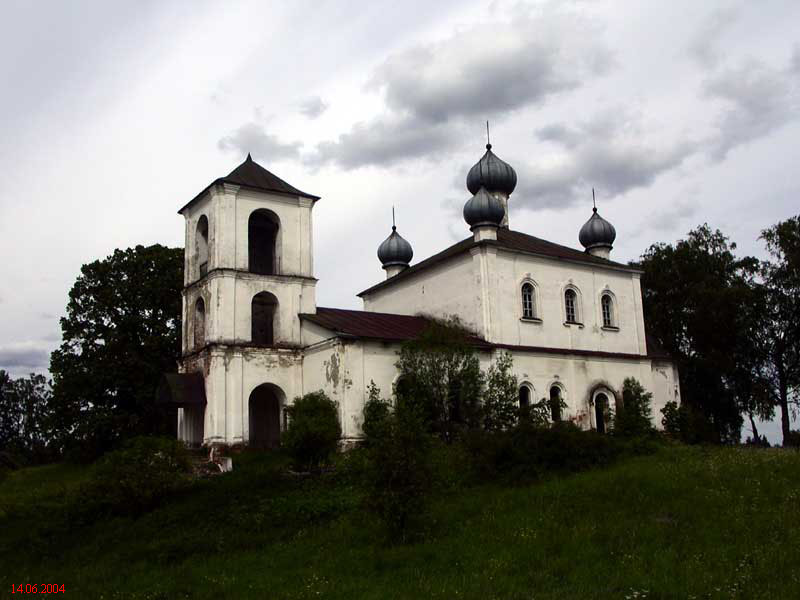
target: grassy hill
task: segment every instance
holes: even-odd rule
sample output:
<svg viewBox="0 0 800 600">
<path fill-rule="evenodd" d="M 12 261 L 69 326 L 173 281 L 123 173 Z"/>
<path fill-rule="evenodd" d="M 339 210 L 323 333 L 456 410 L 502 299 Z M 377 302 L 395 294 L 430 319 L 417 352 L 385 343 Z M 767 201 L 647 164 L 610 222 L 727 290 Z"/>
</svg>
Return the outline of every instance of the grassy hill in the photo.
<svg viewBox="0 0 800 600">
<path fill-rule="evenodd" d="M 281 455 L 245 454 L 236 463 L 236 472 L 198 483 L 159 509 L 136 520 L 119 518 L 81 525 L 65 519 L 61 508 L 70 491 L 87 475 L 85 469 L 60 465 L 15 471 L 0 486 L 0 597 L 11 597 L 9 586 L 21 583 L 64 583 L 67 598 L 351 598 L 560 598 L 800 598 L 800 452 L 779 450 L 669 447 L 649 456 L 628 459 L 614 466 L 519 487 L 488 485 L 455 488 L 437 495 L 426 530 L 415 544 L 386 546 L 380 526 L 362 509 L 360 489 L 341 474 L 307 479 L 284 476 Z"/>
</svg>

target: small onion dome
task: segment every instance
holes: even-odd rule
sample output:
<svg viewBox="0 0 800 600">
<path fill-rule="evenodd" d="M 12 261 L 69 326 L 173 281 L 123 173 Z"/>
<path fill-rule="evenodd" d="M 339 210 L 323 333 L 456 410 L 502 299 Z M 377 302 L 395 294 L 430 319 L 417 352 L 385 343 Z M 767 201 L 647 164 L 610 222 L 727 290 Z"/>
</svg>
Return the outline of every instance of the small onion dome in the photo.
<svg viewBox="0 0 800 600">
<path fill-rule="evenodd" d="M 606 247 L 611 248 L 616 236 L 616 232 L 614 227 L 597 213 L 597 209 L 593 207 L 593 214 L 580 230 L 579 235 L 579 241 L 587 250 L 598 247 Z"/>
<path fill-rule="evenodd" d="M 517 183 L 517 175 L 512 167 L 491 152 L 492 145 L 487 143 L 485 155 L 468 171 L 466 183 L 470 193 L 475 194 L 482 186 L 491 192 L 501 192 L 509 196 L 514 190 Z"/>
<path fill-rule="evenodd" d="M 413 257 L 413 251 L 410 243 L 400 236 L 396 231 L 396 227 L 392 225 L 392 232 L 387 239 L 382 242 L 379 247 L 377 253 L 378 257 L 384 268 L 392 266 L 408 266 Z"/>
<path fill-rule="evenodd" d="M 488 225 L 498 227 L 502 221 L 505 215 L 505 211 L 500 201 L 488 192 L 484 187 L 480 187 L 474 195 L 465 205 L 463 211 L 464 218 L 471 228 Z"/>
</svg>

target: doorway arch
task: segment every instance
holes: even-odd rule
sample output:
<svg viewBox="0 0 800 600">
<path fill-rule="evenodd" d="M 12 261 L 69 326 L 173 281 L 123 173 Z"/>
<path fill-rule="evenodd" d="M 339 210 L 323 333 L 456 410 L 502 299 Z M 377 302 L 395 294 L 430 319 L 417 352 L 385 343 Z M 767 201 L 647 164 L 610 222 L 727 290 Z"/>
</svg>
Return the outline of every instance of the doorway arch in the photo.
<svg viewBox="0 0 800 600">
<path fill-rule="evenodd" d="M 606 433 L 606 414 L 609 403 L 608 395 L 602 391 L 596 394 L 594 398 L 595 421 L 596 431 L 602 434 Z"/>
<path fill-rule="evenodd" d="M 256 448 L 267 449 L 275 449 L 280 445 L 281 422 L 281 411 L 284 401 L 284 394 L 278 386 L 268 383 L 257 386 L 250 394 L 248 404 L 249 430 L 249 445 Z"/>
</svg>

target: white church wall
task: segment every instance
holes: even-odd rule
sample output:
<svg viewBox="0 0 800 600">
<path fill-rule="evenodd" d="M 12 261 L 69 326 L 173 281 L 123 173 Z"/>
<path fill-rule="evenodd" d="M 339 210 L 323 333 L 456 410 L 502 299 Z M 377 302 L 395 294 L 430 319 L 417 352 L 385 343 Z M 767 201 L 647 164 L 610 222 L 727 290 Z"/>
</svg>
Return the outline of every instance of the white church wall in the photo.
<svg viewBox="0 0 800 600">
<path fill-rule="evenodd" d="M 383 312 L 410 315 L 420 314 L 437 317 L 444 317 L 457 314 L 468 327 L 476 329 L 481 325 L 478 311 L 480 290 L 475 279 L 471 256 L 467 253 L 399 281 L 393 285 L 375 291 L 363 297 L 364 310 L 372 312 Z"/>
<path fill-rule="evenodd" d="M 491 341 L 505 344 L 640 354 L 646 354 L 638 275 L 627 272 L 601 268 L 499 250 L 497 254 L 496 267 L 497 284 L 490 290 L 493 328 Z M 540 322 L 522 320 L 521 286 L 526 282 L 534 283 L 535 299 L 538 304 L 536 314 Z M 583 325 L 566 325 L 564 295 L 568 286 L 578 291 L 578 319 Z M 618 331 L 602 329 L 601 295 L 610 291 L 614 300 L 613 308 Z"/>
</svg>

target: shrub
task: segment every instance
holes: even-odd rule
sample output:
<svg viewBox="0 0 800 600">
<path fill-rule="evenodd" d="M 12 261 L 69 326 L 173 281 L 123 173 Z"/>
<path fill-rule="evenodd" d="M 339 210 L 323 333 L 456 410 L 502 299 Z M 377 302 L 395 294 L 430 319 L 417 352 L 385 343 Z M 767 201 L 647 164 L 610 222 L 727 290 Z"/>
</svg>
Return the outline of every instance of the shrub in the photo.
<svg viewBox="0 0 800 600">
<path fill-rule="evenodd" d="M 79 513 L 89 516 L 104 514 L 136 516 L 153 509 L 160 505 L 168 495 L 187 486 L 191 480 L 191 461 L 183 443 L 174 439 L 150 437 L 137 437 L 130 440 L 120 449 L 108 454 L 95 464 L 92 474 L 88 482 L 80 486 L 77 493 L 77 509 Z"/>
<path fill-rule="evenodd" d="M 415 522 L 419 521 L 426 505 L 426 501 L 433 486 L 433 476 L 431 466 L 431 439 L 424 416 L 410 404 L 400 403 L 394 412 L 387 417 L 383 433 L 368 450 L 368 505 L 384 523 L 390 539 L 396 542 L 406 542 Z"/>
<path fill-rule="evenodd" d="M 686 403 L 679 404 L 675 401 L 669 401 L 661 411 L 663 416 L 662 424 L 668 436 L 689 444 L 694 444 L 718 441 L 711 424 L 701 411 Z"/>
<path fill-rule="evenodd" d="M 790 432 L 785 437 L 783 445 L 785 447 L 789 447 L 800 448 L 800 431 L 795 430 Z"/>
<path fill-rule="evenodd" d="M 342 431 L 339 421 L 337 404 L 322 391 L 318 391 L 296 398 L 293 405 L 286 408 L 289 418 L 289 425 L 282 438 L 282 444 L 291 458 L 295 467 L 304 470 L 314 470 L 327 463 L 337 448 Z"/>
<path fill-rule="evenodd" d="M 614 434 L 623 437 L 633 437 L 651 434 L 654 430 L 652 423 L 652 410 L 651 405 L 652 393 L 646 391 L 644 387 L 634 378 L 628 377 L 623 381 L 622 404 L 618 406 L 614 420 Z"/>
<path fill-rule="evenodd" d="M 385 434 L 385 430 L 388 417 L 391 413 L 391 405 L 385 400 L 380 397 L 380 390 L 372 381 L 368 389 L 368 399 L 363 408 L 362 437 L 364 446 L 371 446 Z"/>
<path fill-rule="evenodd" d="M 498 356 L 485 375 L 485 386 L 482 405 L 483 427 L 488 431 L 498 431 L 511 428 L 517 423 L 519 416 L 519 397 L 517 377 L 512 373 L 513 361 L 511 353 L 503 352 Z"/>
</svg>

